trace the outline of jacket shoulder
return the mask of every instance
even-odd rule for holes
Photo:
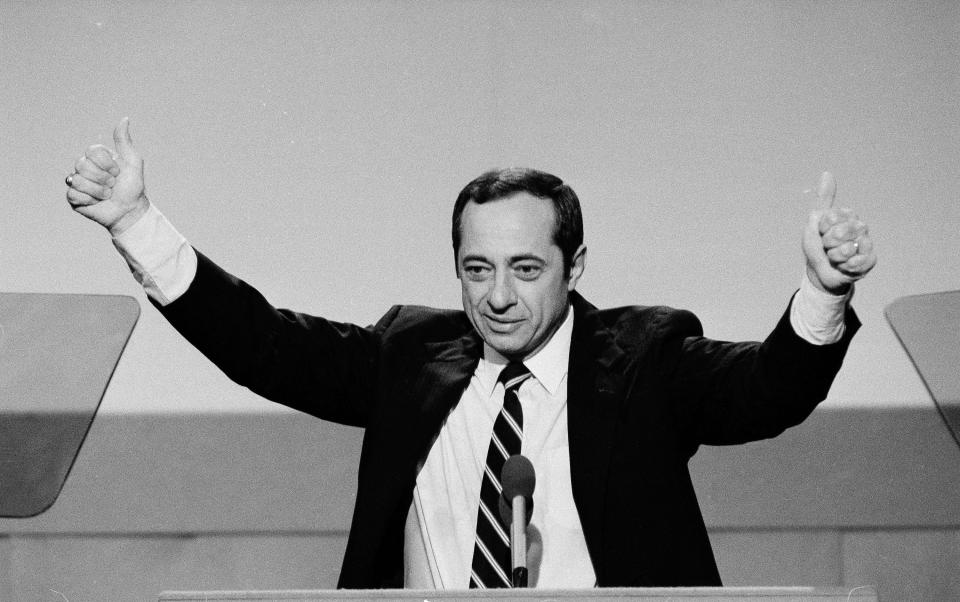
[[[599,310],[595,314],[599,321],[613,336],[618,345],[625,349],[635,349],[649,346],[652,342],[667,339],[703,336],[703,329],[700,321],[692,311],[660,305],[649,306],[633,305]]]
[[[694,329],[700,331],[692,334],[702,334],[702,329],[699,318],[690,310],[671,307],[664,305],[627,305],[623,306],[597,310],[596,315],[605,326],[616,332],[622,332],[626,334],[639,334],[654,331]]]
[[[413,337],[423,342],[446,340],[459,337],[471,331],[472,326],[463,310],[441,309],[417,305],[395,305],[381,318],[374,328],[385,340],[396,339],[406,339]]]

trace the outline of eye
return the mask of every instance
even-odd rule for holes
[[[491,272],[490,267],[482,264],[471,263],[463,266],[462,271],[470,281],[481,281],[486,279]]]
[[[539,277],[542,272],[542,266],[538,264],[522,263],[524,264],[518,264],[514,266],[514,271],[518,278],[525,280],[533,280]]]

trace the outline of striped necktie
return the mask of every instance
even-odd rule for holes
[[[498,379],[504,386],[504,405],[495,422],[488,450],[482,482],[475,543],[469,588],[498,588],[511,587],[511,572],[510,539],[508,529],[499,518],[499,498],[502,490],[500,479],[502,468],[507,458],[521,452],[522,428],[523,424],[522,411],[517,392],[521,384],[532,375],[521,362],[511,362],[502,371]]]

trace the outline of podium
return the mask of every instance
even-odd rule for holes
[[[864,586],[852,588],[822,587],[727,587],[657,588],[603,588],[579,590],[504,589],[498,590],[322,590],[163,592],[158,599],[162,602],[197,602],[208,601],[231,602],[279,602],[283,601],[316,602],[348,601],[353,602],[458,601],[494,600],[503,602],[552,601],[572,601],[607,602],[626,601],[649,602],[728,602],[741,600],[751,602],[875,602],[879,599],[873,587]]]

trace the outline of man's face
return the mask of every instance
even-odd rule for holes
[[[585,258],[585,247],[577,250],[569,277],[565,274],[561,250],[553,240],[556,218],[552,202],[526,193],[517,194],[481,204],[469,203],[465,206],[461,221],[461,240],[457,258],[458,273],[461,283],[464,308],[473,326],[487,344],[508,358],[520,360],[532,355],[544,346],[562,322],[567,309],[569,292],[573,290],[583,270]]]

